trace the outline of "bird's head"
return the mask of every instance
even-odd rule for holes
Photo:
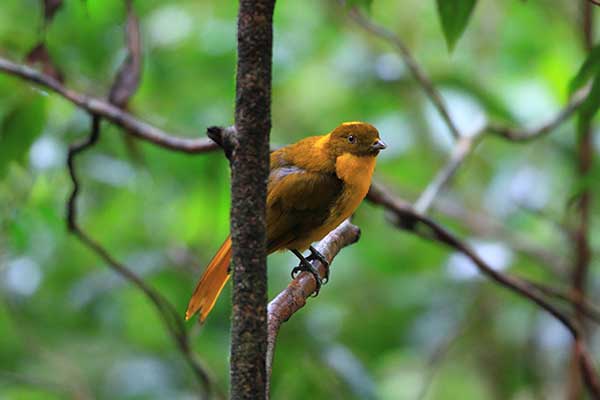
[[[378,130],[373,125],[362,122],[347,122],[341,124],[330,133],[329,144],[331,150],[335,156],[339,156],[343,154],[348,153],[358,156],[369,156],[374,157],[378,155],[380,151],[386,148],[385,143],[380,139]]]

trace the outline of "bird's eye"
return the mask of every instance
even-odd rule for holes
[[[356,139],[355,136],[351,135],[349,135],[348,138],[347,137],[349,143],[355,143]]]

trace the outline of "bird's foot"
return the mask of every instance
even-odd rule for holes
[[[321,262],[324,266],[326,270],[326,272],[325,276],[322,280],[322,283],[325,284],[329,281],[329,263],[325,256],[317,250],[312,246],[311,247],[310,245],[309,250],[311,253],[306,259],[310,261],[315,260],[317,260]]]
[[[306,258],[302,257],[300,261],[299,265],[292,269],[291,275],[294,280],[298,274],[305,271],[310,273],[313,277],[315,279],[316,287],[315,291],[312,295],[312,297],[316,297],[319,293],[321,287],[323,283],[318,271]]]

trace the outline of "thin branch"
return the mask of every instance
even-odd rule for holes
[[[571,117],[578,109],[582,105],[590,91],[590,86],[586,86],[574,93],[565,107],[548,121],[534,128],[530,129],[511,128],[511,127],[495,124],[489,124],[486,130],[493,134],[500,136],[511,141],[524,142],[534,140],[544,136],[551,132]]]
[[[556,318],[569,331],[573,338],[580,357],[580,366],[586,381],[587,388],[596,398],[600,398],[600,383],[589,354],[581,335],[581,329],[577,323],[555,306],[547,301],[542,292],[529,282],[522,278],[506,274],[494,269],[488,264],[469,246],[456,236],[431,219],[417,212],[410,206],[406,206],[406,203],[396,198],[381,186],[372,185],[366,198],[373,203],[385,207],[395,218],[394,224],[402,229],[407,229],[446,245],[465,255],[474,263],[481,273],[499,284],[536,304]],[[425,228],[424,232],[419,225]]]
[[[101,117],[93,115],[90,135],[80,143],[70,146],[67,157],[67,165],[73,186],[67,202],[67,223],[69,231],[75,235],[79,240],[94,252],[115,271],[142,291],[155,307],[175,343],[194,373],[202,388],[204,396],[208,396],[214,388],[211,376],[196,358],[190,346],[189,339],[183,320],[174,306],[159,293],[148,285],[136,274],[129,268],[112,257],[108,251],[99,243],[90,237],[77,223],[77,197],[80,191],[80,185],[76,170],[75,162],[76,156],[93,146],[97,141],[100,135],[100,127]]]
[[[411,207],[406,207],[384,188],[378,185],[372,185],[367,198],[372,203],[383,206],[396,217],[395,225],[401,228],[417,232],[423,236],[447,245],[471,259],[480,271],[483,274],[500,284],[512,290],[533,301],[561,321],[571,332],[575,336],[579,335],[578,327],[563,313],[551,304],[547,303],[536,288],[523,279],[503,274],[490,266],[469,246],[432,219],[417,212]],[[422,231],[418,225],[422,225],[426,229]]]
[[[439,172],[423,192],[419,198],[415,203],[414,207],[415,211],[421,214],[426,214],[429,209],[438,195],[448,184],[464,161],[474,148],[478,139],[484,131],[481,130],[471,136],[461,136],[455,144],[453,148],[452,153],[448,162]]]
[[[0,71],[33,83],[50,90],[70,101],[78,107],[94,115],[100,116],[123,129],[128,133],[137,138],[167,149],[187,153],[202,153],[215,150],[219,147],[211,140],[207,138],[191,139],[173,136],[162,130],[138,119],[129,113],[122,110],[106,101],[73,91],[67,88],[55,79],[25,65],[15,63],[0,57]]]
[[[358,25],[366,31],[380,38],[389,43],[395,48],[414,77],[426,93],[441,116],[454,138],[457,139],[462,136],[456,125],[453,121],[446,105],[441,95],[435,87],[428,75],[415,59],[406,45],[399,37],[384,27],[375,23],[369,19],[357,8],[353,6],[348,13],[349,17]],[[342,4],[346,2],[341,0]]]
[[[483,134],[487,132],[498,135],[508,140],[522,142],[538,139],[551,132],[559,126],[575,113],[584,101],[589,93],[590,87],[586,86],[574,94],[566,106],[561,110],[550,120],[532,129],[526,130],[522,130],[501,125],[493,124],[489,124],[480,129],[473,136],[461,136],[454,146],[449,160],[427,187],[415,203],[414,208],[418,213],[426,214],[438,195],[448,184],[458,169],[474,148]]]
[[[271,375],[276,341],[281,325],[306,304],[306,301],[316,289],[316,283],[314,278],[307,272],[303,272],[290,282],[287,288],[278,294],[268,305],[268,339],[267,362],[267,372],[269,379]],[[324,255],[330,264],[341,249],[358,241],[360,236],[360,230],[347,219],[338,227],[327,235],[317,246],[317,250]],[[312,264],[318,269],[320,277],[324,278],[327,273],[327,269],[320,261],[313,261]]]

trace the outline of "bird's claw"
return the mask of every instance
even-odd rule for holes
[[[301,261],[300,264],[292,269],[291,274],[292,279],[295,279],[297,275],[301,272],[308,272],[312,275],[315,280],[316,288],[312,295],[312,297],[318,296],[321,287],[323,283],[323,281],[320,276],[318,271],[311,263],[307,261],[305,262]]]
[[[326,271],[325,275],[322,279],[322,283],[324,284],[328,283],[329,279],[329,263],[325,256],[317,250],[312,246],[310,246],[308,250],[312,253],[307,257],[307,260],[311,261],[312,260],[317,260],[321,262],[324,266]]]

